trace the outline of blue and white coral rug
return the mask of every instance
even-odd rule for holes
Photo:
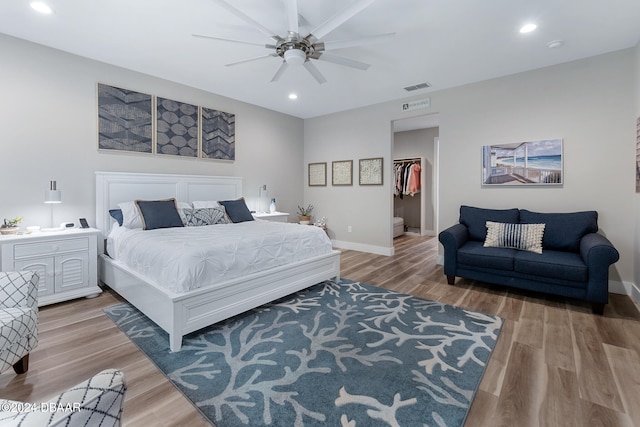
[[[356,282],[344,280],[337,284],[326,282],[188,335],[180,352],[170,353],[167,334],[133,307],[125,303],[104,309],[106,313],[194,404],[207,418],[219,427],[244,426],[423,426],[462,426],[502,326],[501,318],[411,296]]]

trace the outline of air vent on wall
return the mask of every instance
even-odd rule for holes
[[[423,89],[431,87],[431,86],[428,82],[424,82],[418,84],[405,87],[404,86],[404,90],[409,91],[414,91],[419,89]]]

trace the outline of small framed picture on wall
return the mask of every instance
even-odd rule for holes
[[[326,161],[321,163],[308,163],[308,186],[327,186],[326,177],[326,169],[327,165]]]
[[[332,161],[332,186],[348,186],[352,185],[353,165],[353,160],[346,160],[342,161]]]
[[[383,185],[383,157],[375,158],[359,159],[359,185]]]

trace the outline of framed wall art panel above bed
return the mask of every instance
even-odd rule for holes
[[[167,289],[105,254],[99,256],[99,279],[135,306],[168,333],[171,351],[176,351],[180,349],[184,335],[323,281],[339,279],[340,251],[330,250],[323,254],[215,283],[207,283],[196,289],[180,293]],[[190,202],[202,200],[226,200],[235,199],[242,196],[242,178],[217,176],[96,172],[96,223],[106,239],[114,221],[109,215],[109,209],[117,208],[119,203],[137,200],[153,200],[173,198],[180,202]],[[288,224],[292,227],[305,227],[297,224]]]

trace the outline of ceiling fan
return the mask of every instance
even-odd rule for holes
[[[225,66],[233,66],[266,58],[275,57],[283,60],[281,65],[271,80],[273,82],[277,81],[289,66],[302,65],[320,85],[327,81],[311,60],[318,60],[325,61],[366,71],[370,65],[362,62],[326,53],[328,50],[359,46],[392,40],[396,33],[391,33],[368,36],[350,40],[334,41],[321,41],[325,36],[374,2],[376,0],[358,0],[334,15],[316,27],[305,36],[299,34],[299,20],[297,0],[284,0],[288,26],[287,36],[282,37],[275,32],[264,26],[233,6],[226,0],[212,0],[217,4],[260,31],[275,41],[275,44],[264,44],[248,41],[228,39],[198,34],[192,34],[196,37],[238,43],[265,47],[272,51],[269,54],[228,64]]]

